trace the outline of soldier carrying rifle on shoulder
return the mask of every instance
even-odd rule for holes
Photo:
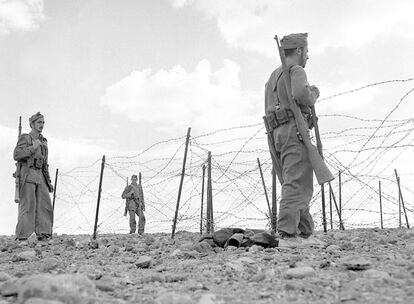
[[[308,207],[313,194],[313,170],[321,184],[334,178],[314,146],[310,143],[309,130],[313,127],[312,108],[319,96],[318,87],[309,85],[304,68],[308,59],[308,48],[307,33],[285,35],[282,40],[279,49],[282,65],[272,73],[265,87],[265,123],[268,135],[268,142],[275,171],[282,186],[282,189],[278,219],[278,232],[281,239],[290,240],[296,240],[297,236],[307,239],[314,233],[314,223]]]
[[[54,191],[50,179],[48,161],[48,151],[47,140],[42,134],[43,128],[45,123],[44,116],[38,112],[30,117],[29,122],[32,129],[30,133],[21,135],[14,150],[14,159],[17,163],[16,181],[17,189],[15,200],[19,205],[18,216],[18,222],[16,228],[16,240],[25,240],[35,232],[38,240],[46,240],[51,238],[53,219],[53,210],[49,193]]]
[[[139,217],[138,230],[138,234],[141,235],[144,233],[146,219],[144,214],[145,208],[145,204],[142,186],[141,183],[137,184],[137,175],[131,175],[131,184],[126,186],[122,194],[122,198],[126,199],[125,216],[127,210],[129,213],[130,235],[131,234],[135,233],[136,229],[136,224],[135,213]]]

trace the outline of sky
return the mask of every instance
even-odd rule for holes
[[[281,36],[295,32],[309,32],[309,59],[306,69],[310,83],[319,86],[322,95],[317,106],[324,147],[337,158],[329,163],[334,170],[351,167],[352,173],[376,176],[385,172],[388,179],[392,178],[394,166],[400,168],[402,181],[412,178],[414,172],[412,138],[414,104],[412,95],[400,100],[413,86],[414,81],[392,82],[371,86],[356,92],[329,99],[333,95],[387,80],[407,80],[413,78],[414,30],[414,3],[408,0],[390,1],[291,0],[225,0],[121,0],[0,0],[0,173],[0,234],[13,234],[17,216],[17,207],[13,202],[14,181],[11,176],[15,166],[11,155],[17,140],[18,117],[22,116],[24,133],[29,131],[28,118],[38,111],[44,114],[46,122],[44,132],[49,141],[51,178],[57,168],[69,176],[73,169],[94,164],[99,173],[99,160],[103,154],[113,158],[137,155],[154,143],[185,136],[188,127],[192,128],[191,135],[195,137],[217,130],[241,126],[260,124],[264,109],[264,86],[271,72],[280,64],[274,39],[275,34]],[[397,133],[406,136],[399,142],[405,145],[380,158],[381,133],[393,145],[398,145]],[[151,152],[147,159],[168,157],[178,146],[163,145],[158,151]],[[218,134],[218,138],[229,136],[250,137],[256,130],[240,129],[237,134]],[[138,162],[122,167],[122,178],[130,176],[132,168],[140,171]],[[123,185],[119,178],[107,187],[113,186],[114,201]],[[219,147],[223,152],[240,148],[237,142]],[[358,129],[354,134],[334,133],[353,128],[367,128],[368,124],[374,129]],[[338,115],[363,118],[364,121],[334,116]],[[391,120],[397,120],[401,125],[393,128]],[[263,140],[255,144],[265,149],[266,145]],[[358,152],[360,148],[371,148],[366,151]],[[411,195],[407,204],[414,204]],[[249,155],[254,163],[257,156]],[[372,141],[364,142],[372,134]]]

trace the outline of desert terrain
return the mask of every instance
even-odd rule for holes
[[[99,235],[94,242],[89,235],[56,235],[48,242],[38,242],[33,236],[28,241],[17,242],[10,236],[0,237],[0,304],[13,303],[37,304],[88,303],[158,303],[162,304],[189,303],[199,304],[274,303],[414,303],[414,231],[406,229],[384,229],[375,228],[340,231],[317,232],[317,237],[325,243],[318,246],[299,246],[295,248],[265,248],[255,245],[245,248],[229,247],[225,249],[208,245],[204,242],[200,243],[200,234],[182,231],[177,232],[173,240],[169,234],[147,234],[143,236],[124,234]]]

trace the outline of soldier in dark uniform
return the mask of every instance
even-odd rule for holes
[[[293,114],[290,109],[287,93],[282,75],[282,67],[278,67],[271,75],[266,85],[265,92],[265,111],[268,124],[275,126],[273,132],[275,147],[270,147],[275,170],[282,187],[279,216],[278,217],[278,232],[284,238],[299,236],[308,237],[314,232],[314,223],[309,210],[309,205],[313,192],[313,171],[307,149],[299,137]],[[319,96],[319,90],[314,86],[309,85],[304,68],[308,59],[308,52],[307,33],[302,34],[292,34],[284,37],[281,41],[281,46],[284,50],[291,80],[291,92],[289,92],[300,108],[305,120],[310,121],[311,108]]]
[[[141,235],[144,233],[146,219],[144,214],[145,208],[145,204],[142,186],[141,183],[137,184],[137,175],[131,175],[131,184],[126,186],[122,194],[122,198],[126,200],[126,209],[128,210],[129,214],[130,234],[135,233],[136,229],[136,223],[135,214],[139,216],[138,229],[138,234]]]
[[[42,134],[45,121],[43,115],[39,112],[30,117],[29,121],[32,131],[28,134],[22,134],[19,139],[14,151],[14,160],[18,162],[19,174],[19,194],[20,198],[19,202],[18,219],[16,230],[16,239],[21,240],[25,240],[35,232],[38,240],[42,240],[51,238],[53,219],[53,211],[49,192],[53,192],[53,187],[51,183],[48,166],[48,153],[47,140]]]

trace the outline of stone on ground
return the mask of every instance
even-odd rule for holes
[[[135,263],[135,265],[139,268],[149,268],[151,264],[152,260],[153,259],[149,256],[140,256]]]
[[[63,302],[67,304],[79,304],[77,303],[91,304],[95,302],[96,290],[94,285],[85,275],[69,274],[53,275],[45,274],[41,274],[22,278],[16,281],[18,292],[18,300],[23,303],[31,298],[41,298],[47,300],[55,300]]]
[[[162,294],[155,299],[155,303],[158,304],[192,304],[193,302],[190,296],[173,292],[168,292],[163,294]]]
[[[306,266],[305,267],[291,268],[286,271],[285,276],[288,279],[296,278],[299,279],[307,277],[313,276],[317,273],[315,271],[312,267]]]
[[[343,259],[342,262],[345,267],[350,270],[363,270],[368,269],[371,265],[371,261],[365,258],[357,256],[350,256],[348,257]]]

